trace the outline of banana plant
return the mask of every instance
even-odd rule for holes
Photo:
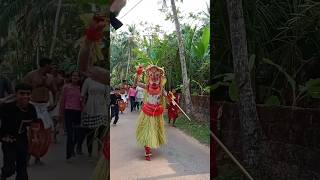
[[[225,86],[228,87],[228,92],[229,96],[232,101],[237,102],[239,101],[239,95],[238,90],[236,86],[235,79],[235,74],[233,73],[224,73],[226,74],[221,74],[216,76],[213,78],[214,80],[221,79],[223,79],[219,81],[219,80],[214,84],[211,87],[213,91],[219,87],[221,86]],[[255,54],[252,54],[249,59],[249,68],[250,72],[251,72],[255,65],[255,61],[256,57]]]
[[[263,61],[265,63],[273,66],[274,67],[285,76],[287,80],[291,87],[293,94],[293,99],[292,106],[296,106],[298,102],[302,100],[303,98],[308,97],[319,99],[320,99],[320,78],[316,79],[311,79],[307,81],[304,85],[297,85],[297,84],[293,77],[288,74],[281,66],[271,61],[270,59],[264,58]],[[299,87],[298,92],[297,91],[297,87]]]
[[[196,85],[197,83],[197,85],[200,89],[200,95],[204,95],[206,93],[207,95],[210,91],[209,92],[210,88],[209,86],[205,86],[205,83],[201,83],[195,80],[192,80],[192,83],[193,81]]]
[[[202,35],[198,42],[195,44],[193,49],[194,53],[198,59],[202,60],[208,52],[209,48],[210,35],[210,31],[209,27],[204,27],[202,33]]]

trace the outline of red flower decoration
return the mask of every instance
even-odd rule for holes
[[[143,66],[140,65],[137,69],[136,74],[137,72],[138,77],[139,76],[142,74],[143,70]]]
[[[94,16],[93,19],[92,23],[91,23],[89,28],[86,31],[86,36],[88,40],[93,41],[98,41],[103,38],[103,32],[105,25],[106,27],[105,17],[103,16]]]

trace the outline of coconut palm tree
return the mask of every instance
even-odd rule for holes
[[[229,17],[230,33],[234,68],[236,84],[238,89],[239,95],[239,114],[241,125],[242,133],[243,151],[244,159],[248,168],[251,173],[255,174],[256,179],[259,179],[259,174],[257,173],[260,169],[259,163],[261,156],[261,131],[256,108],[256,104],[255,99],[251,85],[251,82],[249,69],[247,44],[246,33],[246,28],[243,13],[242,0],[227,0],[228,13]]]
[[[191,99],[190,88],[190,80],[188,76],[186,61],[185,55],[185,51],[184,44],[181,32],[180,23],[178,17],[177,9],[176,7],[175,0],[170,0],[171,4],[171,8],[174,22],[175,23],[176,33],[179,48],[179,52],[182,75],[183,83],[183,90],[185,105],[186,109],[186,113],[191,114],[193,107]],[[164,8],[166,5],[166,0],[163,0]]]

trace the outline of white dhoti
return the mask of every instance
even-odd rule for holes
[[[46,129],[50,128],[54,126],[52,119],[48,111],[48,103],[43,103],[29,102],[35,107],[37,114],[37,118],[41,119],[43,123],[45,129]]]
[[[58,117],[59,115],[59,108],[60,110],[59,106],[60,102],[58,102],[54,109],[48,113],[50,114],[52,118]]]

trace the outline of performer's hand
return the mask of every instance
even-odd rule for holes
[[[140,65],[137,67],[136,74],[137,72],[137,76],[141,76],[143,71],[143,67],[144,66]]]

